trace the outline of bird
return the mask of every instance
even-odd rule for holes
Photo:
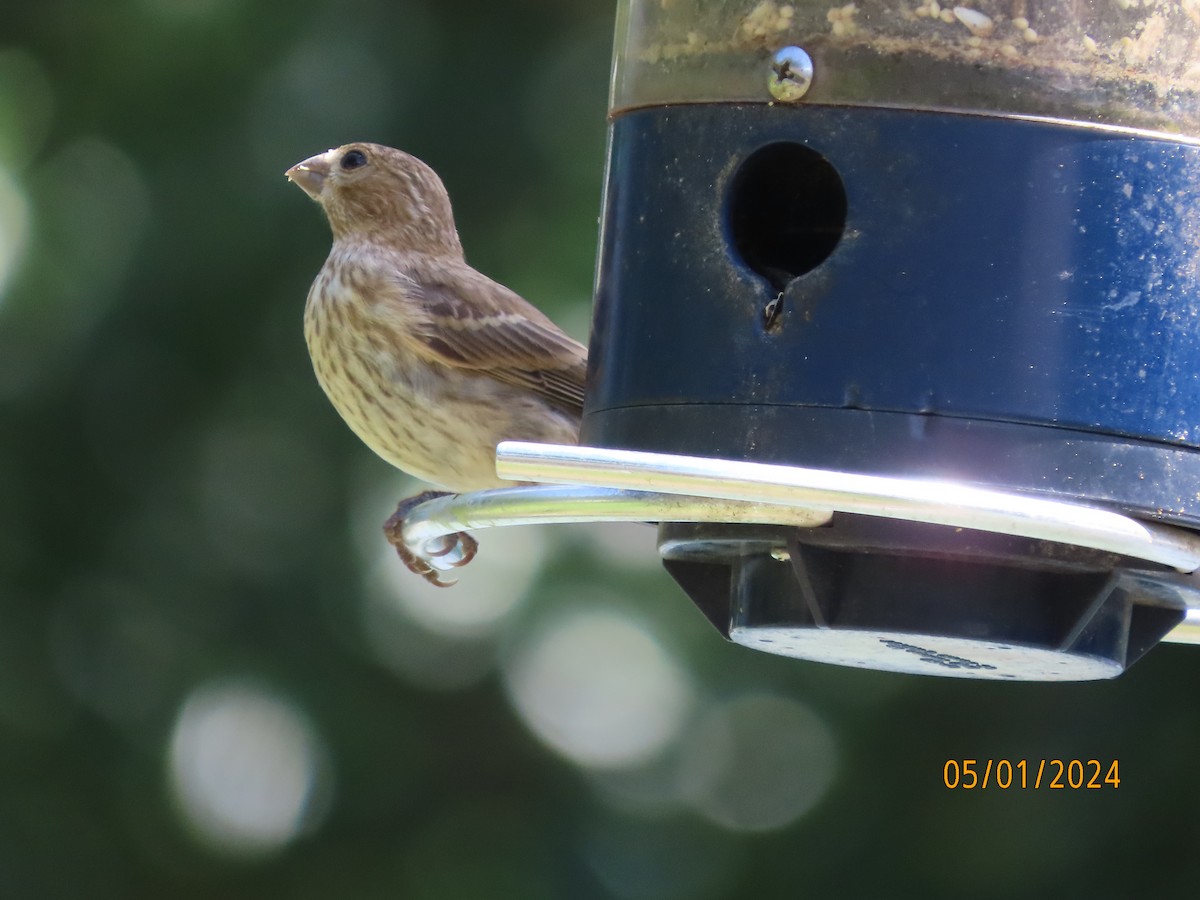
[[[508,485],[495,474],[495,447],[504,439],[576,445],[582,416],[588,351],[524,298],[473,268],[466,261],[447,190],[436,171],[413,155],[378,143],[354,142],[317,154],[289,168],[284,175],[321,206],[332,232],[332,249],[308,291],[304,314],[304,335],[317,380],[339,415],[365,444],[388,463],[438,488],[401,501],[383,531],[407,567],[434,585],[449,586],[429,562],[417,556],[403,540],[403,522],[413,508],[431,497]],[[448,567],[467,564],[478,549],[474,538],[462,532],[443,545]]]

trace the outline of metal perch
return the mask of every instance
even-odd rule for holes
[[[951,482],[884,477],[804,468],[613,449],[506,442],[497,447],[497,470],[502,478],[544,483],[440,497],[413,509],[403,531],[410,548],[439,568],[453,566],[453,554],[436,556],[430,551],[445,551],[444,537],[458,532],[511,525],[610,521],[747,523],[812,528],[828,523],[835,512],[884,517],[1052,541],[1131,557],[1189,573],[1200,567],[1200,537],[1182,528],[1139,520],[1113,511],[1061,501],[981,489]],[[1177,643],[1200,643],[1200,604],[1188,610],[1187,618],[1165,638]]]

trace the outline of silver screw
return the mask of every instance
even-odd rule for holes
[[[768,80],[768,90],[776,100],[784,102],[794,102],[803,98],[811,86],[814,72],[812,60],[808,53],[798,46],[786,46],[776,52],[771,59]]]

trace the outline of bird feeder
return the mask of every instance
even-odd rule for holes
[[[1164,638],[1185,640],[1200,631],[1200,133],[1200,13],[1187,4],[1065,0],[985,0],[945,9],[932,0],[862,0],[844,5],[764,0],[621,0],[618,10],[609,149],[586,406],[579,448],[501,444],[498,469],[513,479],[559,483],[433,501],[412,519],[416,544],[454,530],[523,521],[637,518],[656,521],[663,565],[722,634],[739,644],[794,657],[897,671],[985,678],[1060,680],[1112,677]]]

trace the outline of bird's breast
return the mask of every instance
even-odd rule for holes
[[[374,314],[370,296],[362,295],[353,281],[343,275],[322,272],[312,287],[305,310],[305,336],[317,379],[337,411],[357,435],[384,460],[420,478],[458,491],[503,484],[494,474],[494,447],[507,429],[501,422],[505,406],[513,406],[497,395],[501,386],[491,379],[428,362],[412,351],[409,337],[397,330],[395,319]]]

